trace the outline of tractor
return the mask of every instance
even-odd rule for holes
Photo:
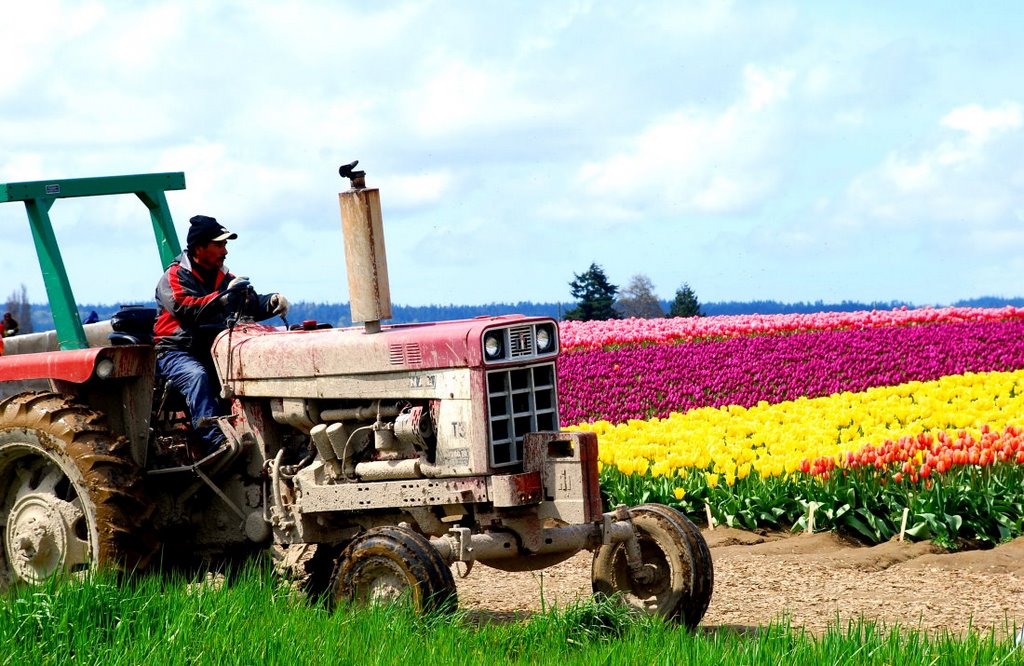
[[[6,338],[0,363],[0,589],[39,583],[58,573],[82,574],[101,568],[130,573],[177,562],[217,566],[272,552],[278,570],[295,584],[334,603],[379,603],[408,598],[421,612],[457,606],[454,566],[467,576],[475,563],[506,571],[541,570],[585,550],[591,551],[594,594],[618,595],[635,608],[693,627],[706,613],[714,585],[711,555],[699,529],[679,511],[660,504],[604,507],[599,483],[596,434],[560,430],[557,383],[560,327],[552,318],[508,315],[418,324],[382,324],[392,317],[379,189],[370,188],[355,162],[339,169],[348,186],[339,196],[352,321],[362,325],[338,327],[312,321],[274,327],[238,317],[215,336],[211,349],[221,396],[231,412],[215,421],[228,440],[203,458],[191,455],[193,435],[182,399],[156,375],[151,332],[156,309],[142,305],[125,306],[109,320],[82,325],[48,211],[60,198],[134,194],[147,206],[163,268],[181,252],[165,193],[186,187],[183,172],[0,184],[0,202],[25,202],[56,330]]]

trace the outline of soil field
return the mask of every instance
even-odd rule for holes
[[[885,624],[961,633],[970,628],[985,630],[995,628],[998,635],[1024,625],[1024,537],[991,550],[948,553],[927,542],[914,543],[894,541],[871,547],[850,543],[831,533],[805,534],[758,534],[720,527],[703,533],[713,554],[715,585],[710,607],[702,623],[707,630],[719,627],[757,627],[784,620],[818,633],[830,624],[863,618]],[[459,579],[460,565],[455,568],[460,604],[485,618],[504,619],[540,610],[543,604],[563,605],[590,593],[590,553],[585,552],[541,572],[507,573],[481,566],[474,567],[467,578]]]

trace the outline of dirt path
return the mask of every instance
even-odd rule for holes
[[[958,633],[970,628],[1006,630],[1024,625],[1024,537],[987,551],[945,553],[929,543],[891,542],[872,547],[857,546],[828,533],[790,536],[783,534],[761,535],[724,528],[703,532],[711,550],[715,568],[715,590],[703,626],[760,626],[789,617],[793,625],[819,632],[832,622],[863,618],[931,630],[948,629]],[[506,573],[478,565],[468,578],[457,580],[461,607],[500,614],[540,610],[542,603],[562,605],[590,593],[590,554],[585,552],[542,572]]]

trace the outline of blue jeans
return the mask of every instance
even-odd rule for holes
[[[194,430],[208,446],[207,452],[211,452],[227,439],[217,425],[198,426],[200,419],[224,415],[226,411],[218,397],[211,380],[213,370],[208,368],[189,353],[181,351],[167,351],[160,354],[157,360],[158,376],[165,382],[169,381],[174,389],[180,392],[184,398],[188,408]]]

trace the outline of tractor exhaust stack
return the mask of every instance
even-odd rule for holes
[[[379,190],[365,187],[365,171],[354,171],[358,161],[340,167],[339,174],[351,180],[351,189],[339,194],[352,322],[364,322],[365,333],[379,333],[381,320],[390,319],[392,314]]]

